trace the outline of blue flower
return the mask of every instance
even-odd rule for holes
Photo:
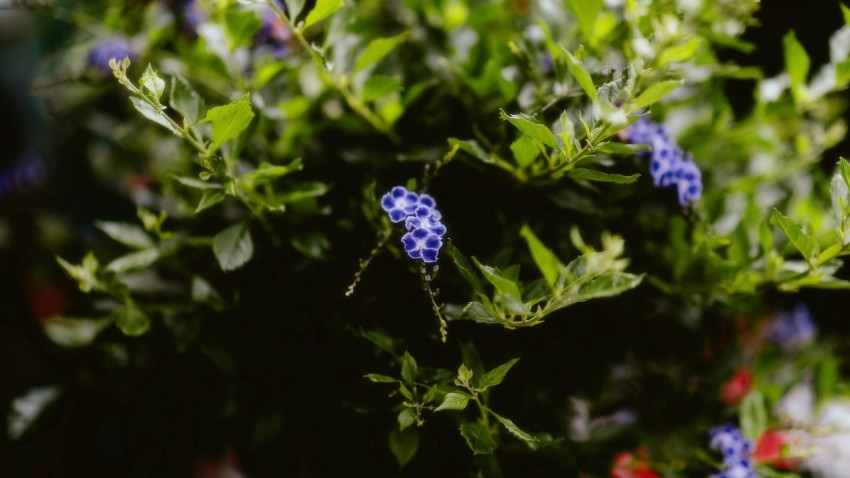
[[[381,206],[388,214],[392,222],[396,223],[404,221],[407,217],[413,214],[419,205],[419,196],[415,193],[408,191],[403,187],[399,186],[393,188],[390,192],[384,195],[381,200]]]
[[[116,37],[102,41],[94,46],[89,53],[88,60],[89,65],[93,68],[104,74],[108,74],[112,71],[109,66],[109,62],[112,58],[119,62],[125,58],[135,59],[135,54],[128,40],[120,37]]]
[[[817,332],[817,327],[813,320],[807,307],[803,304],[799,304],[790,312],[784,312],[779,314],[771,323],[768,327],[767,333],[767,337],[769,341],[779,344],[783,349],[789,349],[805,345],[813,340]]]
[[[442,240],[438,235],[425,229],[415,229],[411,232],[409,232],[402,237],[402,242],[409,257],[415,259],[420,259],[424,262],[429,263],[437,262],[439,249],[442,247]]]
[[[262,50],[269,51],[274,58],[281,59],[286,57],[290,50],[289,43],[292,37],[290,30],[282,20],[278,18],[273,9],[269,7],[263,17],[263,24],[262,29],[256,34],[255,41]],[[287,7],[278,0],[274,0],[278,7],[282,9],[287,15]]]
[[[406,230],[411,231],[417,229],[424,229],[439,236],[443,236],[446,231],[446,227],[439,222],[440,213],[436,210],[423,206],[418,206],[413,215],[407,217],[405,221],[405,226]]]
[[[694,202],[700,199],[702,192],[702,185],[701,172],[695,163],[689,159],[680,162],[674,176],[675,176],[679,202],[683,206],[691,202]]]
[[[709,430],[710,438],[710,448],[721,451],[726,469],[722,472],[712,475],[712,478],[756,478],[751,454],[754,450],[752,442],[745,438],[741,430],[730,424],[725,424]]]

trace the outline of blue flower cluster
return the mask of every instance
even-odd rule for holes
[[[710,448],[721,451],[726,469],[722,472],[711,475],[711,478],[757,478],[751,454],[754,450],[753,443],[745,438],[739,428],[729,424],[725,424],[709,430],[710,436]]]
[[[23,154],[17,161],[7,168],[0,170],[0,199],[12,196],[31,188],[37,187],[43,184],[46,178],[46,166],[41,156],[36,152],[31,150]]]
[[[439,250],[442,246],[442,237],[446,232],[446,228],[440,221],[442,217],[440,212],[436,208],[436,201],[429,194],[418,194],[409,191],[403,187],[397,186],[381,198],[381,205],[393,223],[404,223],[405,228],[408,232],[403,236],[401,241],[408,256],[414,259],[420,259],[427,264],[437,262]]]
[[[803,304],[799,304],[792,311],[780,313],[769,325],[767,331],[767,340],[780,345],[784,349],[790,349],[805,345],[809,343],[814,339],[817,332],[817,327],[813,320],[807,307]]]
[[[651,150],[642,152],[641,156],[650,157],[650,171],[655,186],[660,187],[677,186],[679,204],[685,206],[700,199],[703,187],[700,168],[693,162],[691,154],[685,154],[670,136],[665,126],[651,122],[643,116],[625,131],[625,140],[632,144],[644,144],[649,146]]]
[[[292,37],[290,30],[283,21],[279,19],[272,9],[268,8],[263,18],[263,26],[256,36],[255,41],[263,51],[268,51],[275,59],[282,59],[286,57],[290,51],[289,43]],[[288,14],[286,5],[278,0],[273,0],[284,12]]]
[[[127,39],[119,37],[115,37],[100,42],[91,49],[88,56],[88,62],[89,66],[101,73],[110,75],[112,71],[109,65],[109,60],[114,59],[120,61],[126,58],[135,59],[135,54],[130,43]]]

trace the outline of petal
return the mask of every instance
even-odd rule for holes
[[[406,200],[408,204],[415,206],[418,202],[418,195],[415,193],[411,192],[407,192],[405,196],[405,200]]]
[[[416,241],[409,232],[403,236],[402,237],[401,241],[406,251],[410,251],[412,249],[416,248]]]
[[[427,194],[421,194],[419,197],[419,204],[425,206],[429,208],[433,208],[436,206],[436,202],[434,198],[431,196]]]
[[[413,238],[417,240],[417,242],[420,242],[428,237],[430,233],[426,230],[426,229],[422,228],[420,229],[416,229],[410,233]]]
[[[405,213],[406,215],[410,215],[414,214],[415,211],[417,206],[414,204],[410,204],[402,207],[402,209]]]
[[[442,245],[442,241],[439,236],[433,233],[429,233],[429,236],[425,239],[424,244],[426,248],[433,249],[439,249]]]
[[[408,256],[411,258],[416,259],[420,259],[422,256],[422,250],[414,248],[414,249],[407,251]]]
[[[432,215],[432,211],[433,210],[428,207],[422,206],[417,206],[414,213],[416,217],[421,218],[428,218]]]
[[[408,192],[405,188],[400,186],[395,186],[397,187],[392,188],[390,194],[395,198],[400,198],[405,196]]]
[[[428,263],[432,263],[437,261],[438,257],[438,249],[424,249],[421,254],[424,262]]]
[[[442,215],[438,210],[434,209],[432,209],[432,213],[431,218],[433,221],[440,221],[442,217]]]
[[[446,232],[446,227],[441,224],[437,223],[433,224],[432,224],[430,228],[429,227],[430,232],[439,236],[443,236]]]
[[[390,193],[386,193],[381,199],[381,207],[387,212],[388,212],[395,207],[395,200]]]
[[[418,217],[408,216],[405,221],[405,226],[406,230],[410,231],[416,229],[422,228],[422,222]]]
[[[403,221],[408,215],[401,209],[396,208],[389,211],[389,215],[391,222],[396,223]]]

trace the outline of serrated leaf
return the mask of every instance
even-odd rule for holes
[[[416,362],[414,358],[406,351],[405,351],[401,359],[402,373],[401,371],[402,378],[406,384],[412,385],[415,381],[418,373],[418,367]]]
[[[472,302],[464,306],[462,318],[465,319],[480,323],[489,324],[503,324],[505,320],[495,315],[480,302]]]
[[[520,235],[525,239],[534,261],[549,286],[553,289],[555,288],[559,278],[560,272],[564,267],[563,263],[559,260],[557,256],[540,241],[527,225],[523,225],[520,231]]]
[[[128,336],[139,336],[145,333],[148,329],[150,325],[150,319],[140,310],[131,304],[129,304],[123,308],[116,311],[116,324],[123,333]]]
[[[756,388],[747,394],[742,401],[740,407],[740,411],[741,429],[743,433],[749,440],[756,441],[767,428],[767,422],[768,418],[763,396]]]
[[[597,98],[597,92],[592,80],[591,76],[582,62],[581,62],[567,50],[562,49],[566,56],[568,69],[579,85],[590,99],[595,101]]]
[[[315,6],[307,16],[304,22],[304,29],[308,28],[314,24],[325,19],[340,9],[344,6],[344,0],[317,0]]]
[[[363,102],[369,102],[374,101],[400,91],[401,87],[401,82],[399,78],[395,76],[374,75],[365,81],[361,95]]]
[[[122,256],[112,261],[106,265],[106,269],[119,274],[134,270],[138,270],[145,269],[158,260],[160,256],[159,250],[155,249],[147,249]]]
[[[145,117],[154,122],[163,126],[176,135],[180,135],[180,131],[176,130],[170,122],[164,118],[163,114],[159,113],[156,109],[144,100],[134,96],[129,98],[135,109]]]
[[[555,149],[560,149],[556,139],[550,129],[541,123],[534,117],[521,113],[514,115],[508,115],[505,111],[500,109],[500,118],[508,121],[523,133],[538,141]]]
[[[392,453],[400,467],[404,467],[415,455],[418,449],[419,443],[419,436],[416,428],[408,428],[400,431],[397,427],[393,427],[389,434],[388,441],[388,445]]]
[[[600,275],[579,289],[578,293],[573,303],[581,302],[592,299],[616,296],[636,287],[641,283],[644,275],[637,275],[621,272],[608,272]]]
[[[217,149],[223,144],[238,137],[249,125],[254,116],[249,100],[249,93],[237,100],[228,104],[210,109],[200,123],[212,123],[213,149]]]
[[[386,38],[380,38],[372,40],[363,51],[357,60],[352,71],[352,75],[356,74],[366,68],[378,62],[394,50],[397,46],[405,41],[406,33],[395,36]]]
[[[783,215],[775,207],[770,219],[771,224],[780,227],[791,242],[809,263],[815,261],[819,251],[817,244],[812,236],[804,232],[801,227],[794,219]]]
[[[805,87],[810,67],[810,60],[808,55],[797,39],[794,31],[789,31],[783,38],[785,65],[790,78],[792,92],[794,95],[795,99],[799,99]]]
[[[140,227],[133,224],[102,221],[96,221],[96,226],[114,240],[130,247],[138,249],[147,249],[154,246],[154,242],[146,232]]]
[[[641,94],[636,98],[633,106],[633,110],[641,109],[657,102],[663,98],[675,89],[683,84],[683,80],[667,80],[653,84],[641,92]]]
[[[399,425],[399,429],[403,430],[414,424],[416,419],[416,414],[414,410],[410,408],[405,408],[398,414],[397,418],[397,422]]]
[[[473,261],[489,282],[502,294],[520,301],[521,297],[518,285],[513,281],[505,277],[498,269],[488,266],[483,265],[473,256]]]
[[[191,125],[197,123],[204,113],[206,109],[204,99],[194,90],[186,79],[179,75],[172,76],[172,84],[169,104],[172,108],[183,116],[187,123]]]
[[[207,190],[203,192],[203,193],[198,205],[195,210],[196,214],[213,206],[223,201],[226,195],[223,190]]]
[[[364,377],[375,383],[396,383],[398,380],[392,377],[381,374],[371,373],[364,376]]]
[[[486,427],[477,422],[465,422],[460,427],[460,432],[469,447],[476,455],[480,454],[489,455],[496,449],[496,444]]]
[[[463,394],[454,392],[449,392],[451,393],[447,393],[443,401],[434,411],[449,410],[461,410],[465,409],[469,401],[469,397]]]
[[[479,381],[478,388],[484,389],[501,384],[508,372],[519,359],[515,358],[483,374]]]
[[[637,180],[641,175],[636,173],[628,176],[581,168],[573,168],[567,172],[567,175],[574,178],[600,182],[605,182],[619,184],[631,184],[637,181]]]
[[[249,261],[253,254],[253,246],[248,221],[235,224],[225,229],[214,236],[213,241],[213,251],[223,271],[228,272],[239,268]]]
[[[511,420],[497,414],[491,410],[490,413],[494,417],[501,423],[510,434],[526,443],[528,446],[539,441],[536,437],[522,430]]]

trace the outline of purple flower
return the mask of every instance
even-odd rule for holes
[[[109,61],[113,59],[120,61],[126,58],[134,59],[136,55],[127,39],[120,37],[115,37],[102,41],[93,47],[89,53],[88,60],[89,65],[96,70],[104,74],[110,74],[112,70],[109,65]]]
[[[396,186],[388,193],[383,196],[381,200],[381,206],[388,214],[392,222],[396,223],[404,221],[408,216],[413,214],[419,204],[419,198],[417,194],[406,190],[404,187]]]
[[[186,0],[183,4],[184,21],[187,28],[194,32],[201,24],[207,20],[207,14],[198,5],[196,0]]]
[[[424,206],[418,206],[413,215],[407,217],[405,221],[405,227],[408,232],[416,229],[424,229],[439,236],[443,236],[446,231],[446,227],[439,222],[439,212]],[[420,204],[422,197],[420,195]]]
[[[426,263],[432,263],[437,261],[438,257],[438,252],[442,245],[442,240],[438,235],[425,229],[415,229],[403,236],[401,241],[409,257],[413,259],[420,259]]]
[[[271,52],[272,56],[278,59],[284,58],[290,52],[289,42],[292,37],[292,33],[286,25],[275,13],[272,8],[268,8],[263,18],[263,24],[262,28],[256,35],[255,42],[260,48]],[[275,0],[276,4],[286,12],[286,6],[282,5],[280,1]]]
[[[679,163],[675,174],[676,184],[679,199],[679,203],[683,206],[691,202],[697,201],[701,197],[702,191],[702,187],[701,172],[694,162],[688,159]]]
[[[799,304],[790,312],[784,312],[779,314],[770,324],[767,331],[767,339],[772,342],[779,344],[783,349],[789,349],[805,345],[813,340],[817,332],[817,327],[813,320],[807,307],[803,304]]]
[[[726,470],[711,476],[713,478],[756,478],[751,455],[754,449],[752,442],[746,439],[740,429],[730,424],[725,424],[709,430],[710,438],[710,448],[721,451]]]

